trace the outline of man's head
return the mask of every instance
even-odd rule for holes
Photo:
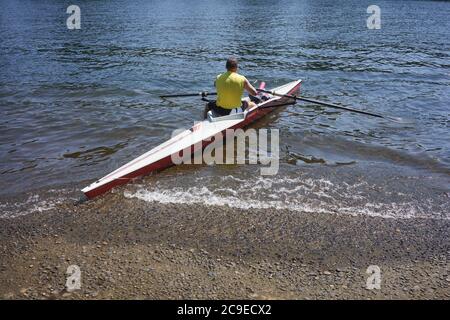
[[[227,59],[226,64],[226,68],[229,72],[230,71],[236,72],[238,67],[238,63],[236,58],[232,57],[231,57]]]

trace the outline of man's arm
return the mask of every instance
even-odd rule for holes
[[[248,92],[250,94],[254,96],[256,96],[258,93],[254,87],[253,88],[252,84],[246,79],[245,78],[244,87]]]

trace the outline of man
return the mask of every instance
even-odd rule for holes
[[[243,110],[248,109],[256,105],[252,102],[247,102],[241,100],[244,89],[250,94],[256,96],[257,92],[256,90],[245,77],[237,73],[238,67],[237,59],[233,58],[229,58],[226,62],[226,66],[227,72],[218,75],[215,82],[215,86],[217,91],[217,100],[209,102],[206,106],[204,114],[205,118],[209,110],[213,110],[216,115],[221,116],[229,115],[233,109],[241,108]]]

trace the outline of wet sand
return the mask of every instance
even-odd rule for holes
[[[49,211],[0,220],[0,298],[8,299],[310,299],[450,299],[450,221],[441,219],[395,219],[371,217],[291,212],[287,210],[242,210],[225,206],[204,206],[152,203],[126,198],[120,193],[114,193],[82,204],[64,203]],[[69,265],[78,265],[81,270],[81,289],[73,292],[65,291],[66,271]],[[367,269],[371,264],[381,267],[381,290],[366,289]]]

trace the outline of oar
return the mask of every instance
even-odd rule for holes
[[[191,97],[198,96],[205,97],[209,95],[217,95],[217,93],[216,92],[212,92],[210,93],[206,91],[202,91],[204,92],[184,94],[163,95],[159,97],[161,98],[165,98],[180,97]]]
[[[401,123],[409,123],[401,118],[400,118],[383,115],[376,113],[369,112],[342,106],[326,102],[313,99],[284,94],[280,94],[273,91],[265,90],[261,89],[257,89],[257,91],[268,93],[277,96],[289,98],[308,102],[333,108],[349,111],[351,112],[363,114],[371,116],[385,119]]]

